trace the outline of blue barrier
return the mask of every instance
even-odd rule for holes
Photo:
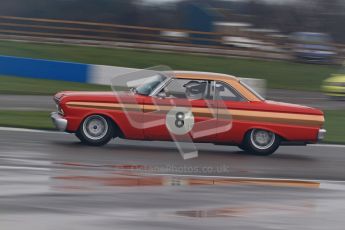
[[[5,56],[0,56],[0,75],[5,75],[22,77],[35,78],[47,79],[52,80],[59,80],[77,82],[86,83],[87,81],[89,69],[89,65],[85,64],[66,62],[52,61],[37,59],[24,58]]]
[[[36,78],[54,80],[58,80],[75,82],[104,85],[110,85],[114,76],[119,76],[130,73],[139,71],[139,69],[112,66],[96,65],[67,62],[51,61],[47,60],[24,58],[5,56],[0,56],[0,75],[6,75],[20,77]],[[258,91],[263,95],[265,94],[265,87],[266,83],[265,80],[259,79],[241,79]]]

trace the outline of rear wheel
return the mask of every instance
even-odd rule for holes
[[[253,129],[246,134],[244,141],[241,146],[243,146],[244,150],[256,155],[260,155],[265,156],[273,154],[278,148],[281,140],[279,136],[272,132],[260,129]]]
[[[76,134],[76,135],[80,140],[83,143],[88,145],[97,146],[101,146],[107,144],[115,135],[115,131],[114,126],[111,121],[107,118],[100,115],[91,115],[84,120]]]

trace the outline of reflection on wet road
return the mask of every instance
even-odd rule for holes
[[[333,183],[340,187],[334,189],[331,182],[321,182],[322,187],[318,182],[307,181],[225,178],[219,178],[145,175],[126,170],[104,170],[100,167],[95,170],[70,165],[49,170],[49,166],[46,162],[34,167],[14,167],[1,168],[0,217],[1,229],[23,229],[26,225],[33,229],[66,229],[66,226],[73,226],[73,229],[206,229],[336,229],[342,229],[344,222],[342,214],[345,210],[344,204],[345,196],[342,183]],[[12,160],[14,166],[17,160]],[[20,164],[26,163],[20,160]]]
[[[104,148],[92,148],[79,145],[69,135],[50,133],[7,132],[0,131],[0,218],[1,230],[33,229],[37,230],[78,229],[88,230],[99,229],[260,229],[342,229],[345,223],[343,216],[345,209],[345,183],[332,180],[342,180],[344,155],[342,147],[314,147],[282,148],[277,155],[268,158],[256,157],[243,154],[235,148],[201,145],[200,158],[184,161],[172,145],[156,143],[117,142]],[[279,179],[282,174],[285,179]]]

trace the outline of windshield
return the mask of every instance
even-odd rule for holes
[[[242,81],[240,81],[240,85],[241,84],[247,89],[251,92],[257,97],[261,100],[265,100],[266,99],[255,90],[244,82]]]
[[[142,85],[135,88],[135,92],[138,94],[145,95],[150,95],[153,91],[155,89],[166,79],[166,77],[162,75],[155,75],[150,81],[145,83]]]

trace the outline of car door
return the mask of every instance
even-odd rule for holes
[[[217,124],[217,107],[212,96],[212,81],[173,78],[155,95],[145,100],[144,105],[144,116],[145,126],[144,133],[145,139],[152,140],[172,140],[177,136],[189,136],[192,140],[202,142],[213,142],[216,137],[216,133],[212,132],[212,128]]]
[[[218,116],[217,125],[218,129],[217,133],[216,142],[224,143],[228,143],[235,142],[239,139],[238,133],[242,133],[242,129],[246,127],[240,119],[239,121],[236,112],[240,109],[247,108],[249,101],[237,91],[234,87],[229,84],[225,82],[219,81],[215,81],[215,93],[214,98],[217,105],[217,112]]]

